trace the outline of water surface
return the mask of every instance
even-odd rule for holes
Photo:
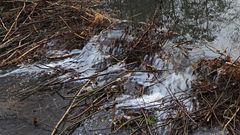
[[[129,20],[133,22],[138,22],[150,20],[154,17],[161,26],[166,27],[169,31],[173,31],[178,33],[186,39],[190,39],[198,43],[193,46],[200,45],[207,45],[217,49],[223,52],[226,50],[228,54],[236,58],[240,55],[239,48],[240,10],[240,0],[208,0],[204,1],[198,0],[133,0],[110,0],[106,2],[106,5],[115,11],[117,10],[117,17]],[[198,53],[204,51],[204,55],[212,56],[215,57],[216,55],[207,49],[203,48],[194,52]]]

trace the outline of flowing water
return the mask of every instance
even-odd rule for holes
[[[137,0],[133,1],[129,0],[108,0],[105,6],[109,6],[116,11],[116,15],[122,19],[126,19],[135,22],[139,22],[148,20],[153,18],[154,13],[155,14],[154,18],[163,24],[168,30],[173,31],[178,33],[186,38],[190,38],[196,41],[200,44],[206,44],[218,49],[222,51],[227,50],[227,52],[235,58],[239,56],[239,25],[240,17],[239,13],[240,11],[239,6],[240,0],[209,0],[205,1],[195,0]],[[206,55],[215,56],[214,54],[209,54],[206,51]]]
[[[119,110],[123,109],[142,108],[140,107],[150,108],[159,107],[163,98],[169,94],[167,89],[174,91],[183,91],[191,88],[191,82],[195,77],[191,68],[191,64],[201,58],[214,58],[220,55],[214,51],[218,50],[231,56],[236,59],[240,56],[239,44],[240,40],[239,36],[240,34],[240,0],[205,0],[207,1],[194,0],[106,0],[102,6],[114,10],[115,15],[129,25],[150,20],[154,17],[161,25],[160,31],[174,31],[180,36],[172,41],[168,41],[165,49],[172,55],[172,63],[159,58],[157,54],[152,58],[152,60],[156,69],[172,69],[176,64],[180,70],[172,70],[161,75],[158,80],[154,80],[155,76],[144,73],[135,73],[128,76],[128,83],[141,85],[148,90],[148,93],[140,97],[136,97],[131,93],[125,93],[116,99],[116,106]],[[57,110],[68,103],[57,96],[47,94],[36,97],[32,97],[19,103],[14,97],[14,91],[20,91],[34,85],[41,85],[44,80],[54,74],[54,68],[59,68],[72,71],[76,74],[75,79],[90,76],[100,72],[103,73],[124,70],[124,63],[118,63],[114,65],[107,62],[110,52],[108,46],[115,40],[121,37],[123,33],[122,27],[117,27],[101,33],[92,37],[82,50],[49,50],[48,54],[55,53],[61,53],[74,54],[74,57],[42,65],[38,64],[28,65],[19,65],[16,69],[0,70],[0,88],[1,92],[0,97],[0,123],[5,123],[0,125],[0,135],[32,135],[38,134],[40,135],[49,134],[52,127],[62,115],[62,110]],[[95,129],[107,128],[110,119],[107,113],[102,112],[95,116],[100,117],[106,115],[105,122],[101,118],[88,120],[73,134],[109,134],[110,130],[104,131],[92,131]],[[178,40],[188,40],[192,41],[190,45],[185,46],[181,49],[172,48]],[[201,130],[195,134],[211,134],[216,133],[215,128],[214,131],[209,131]],[[58,79],[68,80],[72,74],[64,74]],[[182,49],[188,50],[188,57],[181,54]],[[191,110],[191,104],[187,101],[185,101],[186,106]],[[56,43],[52,41],[45,46],[52,46]],[[104,80],[99,82],[99,86],[104,84]],[[133,37],[130,36],[126,38],[131,41]],[[36,126],[35,119],[39,121]],[[156,115],[160,115],[159,111]]]

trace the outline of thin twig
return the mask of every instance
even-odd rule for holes
[[[51,135],[55,135],[58,129],[58,128],[69,113],[71,111],[72,107],[75,102],[77,98],[85,88],[88,84],[89,86],[90,81],[87,81],[81,89],[79,89],[79,90],[76,94],[74,98],[72,100],[68,108],[65,112],[64,114],[58,122],[51,133]]]

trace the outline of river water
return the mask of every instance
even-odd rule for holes
[[[110,6],[115,11],[117,16],[120,16],[121,19],[125,19],[129,20],[133,22],[139,22],[153,19],[153,15],[155,15],[155,19],[163,24],[168,30],[176,32],[185,37],[190,38],[195,41],[201,42],[203,44],[213,45],[214,47],[223,51],[227,49],[227,52],[235,57],[239,57],[239,45],[238,47],[239,39],[239,4],[239,0],[209,0],[205,1],[195,0],[137,0],[133,1],[129,0],[109,0],[106,5]]]
[[[231,56],[236,60],[240,54],[240,37],[240,0],[205,0],[207,1],[194,0],[106,0],[101,7],[112,10],[116,17],[123,22],[134,27],[135,24],[151,20],[154,17],[161,25],[160,31],[172,31],[178,33],[179,36],[171,41],[168,41],[165,49],[172,55],[173,59],[170,63],[162,59],[156,54],[153,59],[155,68],[160,69],[171,69],[176,65],[181,68],[176,71],[170,71],[163,74],[158,79],[163,81],[154,80],[155,76],[147,73],[135,73],[125,76],[129,78],[127,83],[132,83],[141,85],[149,91],[140,97],[137,97],[129,91],[119,96],[115,101],[117,109],[150,108],[158,107],[161,103],[161,99],[169,94],[167,90],[169,88],[173,91],[183,91],[191,88],[191,80],[195,79],[191,65],[193,63],[201,58],[214,58],[220,56],[217,52],[221,52]],[[117,27],[101,33],[92,37],[82,50],[49,50],[48,54],[55,53],[60,53],[74,54],[74,57],[43,64],[20,65],[14,69],[0,70],[0,78],[1,100],[0,117],[0,123],[5,123],[0,125],[0,134],[13,135],[17,134],[22,135],[28,134],[30,135],[37,134],[42,135],[49,134],[53,127],[47,124],[56,123],[64,111],[57,108],[63,108],[68,102],[58,97],[52,98],[51,94],[43,94],[38,97],[30,98],[20,103],[14,103],[17,101],[12,94],[16,91],[21,91],[33,86],[42,85],[43,81],[55,74],[53,68],[59,68],[72,71],[76,74],[75,79],[84,77],[88,77],[97,73],[105,73],[115,71],[124,70],[124,64],[120,63],[114,64],[105,62],[109,57],[110,51],[107,46],[111,46],[111,43],[122,36],[123,32],[122,27]],[[107,128],[110,118],[104,121],[93,118],[85,122],[74,134],[109,134],[110,131],[96,131],[93,129]],[[180,40],[189,40],[191,43],[179,49],[170,48]],[[218,134],[216,129],[208,131],[202,130],[194,134]],[[59,79],[67,80],[71,78],[71,74],[63,74]],[[33,119],[39,119],[39,126],[34,125]],[[188,57],[181,54],[182,49],[187,51]],[[45,46],[54,46],[55,41],[51,41]],[[191,104],[187,101],[185,101],[189,110],[191,110]],[[100,117],[105,114],[108,117],[107,113],[102,112],[95,117]],[[130,36],[126,38],[130,41],[134,38]],[[102,80],[98,85],[105,84]],[[156,117],[162,113],[156,112]],[[62,91],[70,86],[66,86]],[[123,131],[122,134],[128,134]]]

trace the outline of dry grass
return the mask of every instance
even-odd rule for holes
[[[195,114],[198,119],[198,123],[203,126],[211,127],[213,126],[217,127],[221,127],[225,130],[232,134],[240,134],[240,124],[239,126],[240,119],[240,115],[239,111],[240,107],[240,87],[239,83],[240,79],[240,62],[237,60],[233,62],[229,56],[222,58],[221,57],[213,60],[203,60],[198,63],[198,68],[199,76],[197,80],[193,84],[193,90],[196,94],[196,98],[198,102],[197,108],[202,111]]]
[[[1,14],[0,43],[0,67],[19,64],[24,62],[40,60],[41,59],[46,59],[44,56],[44,45],[54,39],[60,40],[63,44],[58,48],[66,48],[68,49],[81,48],[87,40],[91,37],[94,32],[98,32],[105,28],[111,24],[111,20],[106,17],[100,13],[94,11],[89,8],[90,4],[85,1],[76,1],[72,0],[68,1],[45,1],[40,1],[25,2],[21,1],[4,1],[0,2],[0,5],[4,8]],[[90,3],[95,3],[97,2],[91,1]]]

